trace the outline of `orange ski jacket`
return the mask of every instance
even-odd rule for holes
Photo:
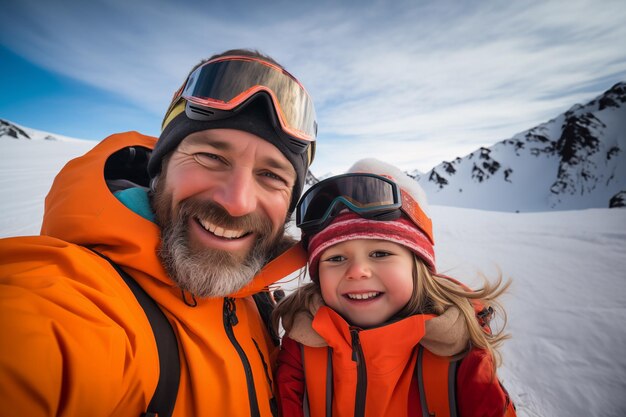
[[[151,150],[157,139],[129,132],[110,136],[83,156],[69,162],[56,177],[46,200],[41,236],[0,239],[0,392],[1,416],[140,416],[154,393],[159,374],[158,354],[150,324],[135,297],[116,271],[104,260],[87,248],[91,248],[107,256],[133,277],[156,302],[170,322],[178,339],[181,371],[180,385],[173,415],[178,417],[207,415],[232,416],[272,416],[272,358],[274,347],[251,295],[306,263],[302,253],[290,251],[267,265],[246,288],[229,298],[197,299],[195,304],[185,302],[180,291],[166,273],[155,254],[159,244],[159,228],[124,206],[110,191],[105,180],[109,157],[122,149]]]
[[[285,336],[279,355],[276,378],[279,407],[284,417],[294,417],[308,415],[313,417],[334,416],[359,416],[378,417],[429,416],[428,412],[424,413],[425,397],[444,401],[436,416],[454,415],[446,406],[448,401],[455,401],[459,415],[468,417],[489,416],[515,416],[515,411],[507,393],[496,378],[492,376],[493,362],[485,350],[473,349],[454,367],[442,366],[447,359],[438,357],[422,348],[422,353],[427,355],[419,362],[423,368],[421,376],[427,380],[422,386],[418,381],[419,374],[416,370],[420,342],[426,333],[425,323],[431,316],[417,315],[389,324],[365,330],[348,325],[342,317],[328,307],[320,307],[313,321],[313,329],[327,342],[328,346],[304,346]],[[448,388],[449,371],[456,372],[456,391],[423,394],[422,390]]]

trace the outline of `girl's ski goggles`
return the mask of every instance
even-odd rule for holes
[[[206,62],[191,73],[181,88],[175,93],[171,104],[164,118],[162,129],[166,127],[170,121],[184,110],[190,119],[203,121],[216,120],[229,117],[246,101],[259,93],[263,93],[275,110],[281,129],[288,137],[286,144],[293,153],[304,153],[310,144],[314,143],[317,132],[316,114],[312,100],[302,85],[287,71],[271,63],[257,58],[242,56],[225,56]]]
[[[379,175],[364,173],[350,173],[329,178],[314,185],[303,195],[296,207],[296,224],[304,233],[311,234],[318,232],[329,224],[333,218],[346,208],[364,218],[375,220],[387,221],[397,219],[403,213],[428,236],[429,240],[434,244],[431,219],[424,213],[417,202],[406,192],[390,179]]]

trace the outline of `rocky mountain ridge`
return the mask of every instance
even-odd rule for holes
[[[488,147],[483,147],[461,158],[443,162],[424,174],[413,172],[409,173],[424,187],[432,204],[505,211],[533,211],[579,209],[598,207],[607,207],[621,200],[618,195],[626,191],[626,82],[617,84],[595,99],[584,105],[577,104],[554,119]]]

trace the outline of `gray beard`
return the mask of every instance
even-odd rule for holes
[[[270,220],[257,215],[250,215],[243,218],[234,218],[227,214],[224,209],[212,202],[184,201],[180,204],[179,211],[175,217],[171,215],[171,198],[158,192],[153,201],[157,222],[161,227],[161,245],[158,254],[166,271],[181,289],[199,297],[225,297],[234,293],[246,286],[276,252],[278,242],[284,233],[284,227],[273,234]],[[187,228],[190,220],[195,222],[195,216],[211,219],[212,222],[232,228],[253,231],[259,236],[249,253],[243,258],[226,251],[208,248],[196,249],[190,245]]]

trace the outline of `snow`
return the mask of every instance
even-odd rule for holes
[[[534,416],[624,416],[626,411],[626,358],[620,353],[626,345],[626,331],[624,325],[626,318],[626,275],[626,209],[595,209],[571,211],[515,214],[436,206],[430,208],[433,218],[439,269],[452,276],[471,277],[479,270],[494,277],[499,271],[514,281],[503,301],[509,318],[508,329],[513,338],[503,345],[504,368],[500,370],[500,376],[518,406],[519,415]]]
[[[44,210],[44,199],[56,174],[68,160],[80,155],[92,148],[98,142],[73,140],[73,141],[34,140],[13,139],[5,136],[0,138],[0,191],[3,196],[0,203],[0,236],[6,236],[38,234]]]
[[[626,416],[626,358],[622,353],[626,342],[626,209],[597,209],[527,213],[507,213],[431,205],[430,210],[434,223],[438,269],[471,284],[479,283],[474,278],[479,270],[491,277],[500,272],[514,281],[503,301],[508,314],[508,330],[513,336],[503,347],[504,364],[498,373],[517,405],[519,416]],[[85,141],[69,141],[17,140],[0,136],[0,187],[3,197],[0,201],[0,236],[38,234],[43,210],[43,201],[55,174],[68,160],[89,150],[96,143]]]

